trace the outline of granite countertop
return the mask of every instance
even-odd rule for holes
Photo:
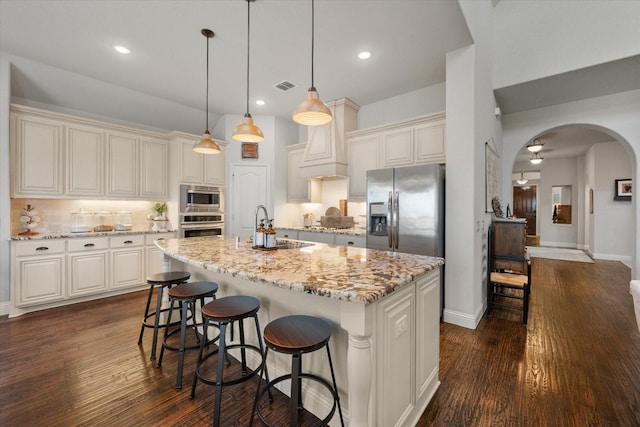
[[[173,233],[178,230],[167,229],[165,230],[141,230],[121,231],[99,232],[62,233],[46,234],[30,235],[26,236],[16,235],[11,236],[9,240],[15,240],[17,241],[28,240],[56,239],[69,238],[95,237],[114,236],[149,234]]]
[[[366,230],[357,228],[333,228],[317,226],[308,227],[296,226],[282,226],[278,227],[274,227],[277,229],[286,230],[307,231],[321,233],[328,233],[349,235],[362,236],[366,236]]]
[[[444,259],[426,256],[397,253],[361,248],[313,243],[298,249],[280,249],[272,251],[252,249],[250,242],[242,241],[236,246],[235,237],[201,237],[182,239],[169,239],[155,242],[156,246],[168,255],[180,261],[212,271],[237,277],[260,284],[275,286],[293,291],[328,297],[340,300],[360,302],[367,304],[375,302],[387,295],[444,264]]]

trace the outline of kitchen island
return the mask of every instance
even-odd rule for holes
[[[305,314],[325,318],[332,326],[331,350],[343,409],[349,426],[395,426],[414,425],[438,387],[439,339],[440,267],[444,259],[343,246],[290,241],[289,248],[270,251],[253,249],[250,242],[237,242],[235,238],[229,236],[163,240],[155,243],[165,255],[165,269],[185,268],[191,272],[193,280],[211,280],[219,284],[218,296],[241,294],[256,296],[261,302],[259,316],[262,327],[274,319],[291,314]],[[326,414],[332,403],[310,384],[303,395],[306,409],[318,415]],[[317,352],[304,356],[304,369],[330,379],[326,355]],[[282,358],[270,358],[269,369],[272,378],[289,371],[290,360],[282,354]],[[331,425],[340,425],[335,415]]]

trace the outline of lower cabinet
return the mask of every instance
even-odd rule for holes
[[[163,267],[161,253],[154,244],[155,240],[175,237],[175,233],[149,234],[48,239],[11,242],[11,302],[10,317],[30,311],[39,310],[139,289],[146,285],[146,275],[161,272]]]
[[[355,235],[336,233],[288,229],[277,229],[277,237],[293,239],[322,243],[365,248],[366,246],[366,237],[362,235]]]

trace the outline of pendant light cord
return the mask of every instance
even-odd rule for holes
[[[314,91],[314,36],[315,32],[314,28],[314,24],[315,20],[314,13],[315,8],[314,7],[314,0],[311,1],[312,5],[312,29],[311,50],[311,87]]]
[[[208,118],[209,98],[208,94],[209,90],[209,40],[209,36],[205,35],[206,39],[206,45],[207,49],[206,58],[206,133],[210,132],[209,131],[208,126]]]
[[[247,89],[246,104],[246,115],[249,115],[249,76],[250,64],[249,66],[250,58],[250,4],[252,0],[247,0],[248,9],[247,10],[247,62],[246,85]]]

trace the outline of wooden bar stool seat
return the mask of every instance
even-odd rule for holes
[[[172,272],[164,272],[151,275],[146,278],[149,290],[143,319],[138,341],[138,345],[141,345],[145,328],[154,328],[151,355],[150,359],[153,360],[156,358],[156,351],[158,334],[158,330],[167,326],[165,322],[160,321],[161,313],[168,312],[168,308],[162,309],[162,295],[165,287],[170,288],[174,285],[177,285],[186,282],[190,277],[191,273],[183,271],[176,271]],[[157,288],[157,298],[156,307],[150,311],[150,305],[153,293]],[[149,320],[153,318],[153,323]]]
[[[196,318],[196,306],[198,299],[200,302],[200,306],[204,307],[204,298],[211,297],[215,299],[215,295],[218,289],[218,283],[204,281],[187,283],[169,289],[168,294],[170,301],[170,307],[166,327],[157,367],[161,367],[162,362],[165,349],[178,352],[178,364],[176,384],[176,389],[182,389],[182,379],[184,355],[185,350],[200,348],[200,339],[198,335],[197,328],[203,326],[203,322],[198,322]],[[181,311],[180,327],[170,331],[172,314],[175,302],[179,303]],[[197,344],[186,346],[186,331],[187,327],[193,329],[196,337]],[[168,344],[169,338],[179,332],[179,347]],[[209,340],[209,343],[214,342],[218,337]],[[190,325],[187,324],[189,319],[193,320]],[[187,315],[189,310],[191,311],[191,316]]]
[[[259,382],[251,421],[256,411],[261,421],[269,426],[273,426],[266,419],[261,410],[260,403],[265,393],[275,385],[286,380],[291,380],[289,423],[291,427],[296,426],[298,419],[298,410],[303,408],[302,399],[302,379],[308,379],[321,384],[329,391],[333,399],[333,405],[328,415],[318,425],[327,425],[333,416],[337,405],[342,426],[344,426],[344,422],[328,343],[331,336],[331,327],[327,322],[320,318],[304,315],[291,315],[274,320],[266,326],[263,334],[266,347],[264,368],[267,383],[261,391],[261,376]],[[302,355],[321,349],[326,346],[328,359],[332,380],[332,384],[321,377],[314,374],[302,372]],[[283,375],[269,381],[266,362],[269,350],[292,355],[291,373]]]
[[[252,296],[235,295],[217,299],[206,304],[202,309],[204,328],[191,393],[191,398],[195,397],[195,391],[198,380],[210,385],[216,385],[213,426],[219,426],[222,387],[239,383],[250,379],[262,370],[264,363],[264,350],[262,346],[262,340],[261,331],[257,314],[260,307],[260,301]],[[227,350],[240,349],[241,372],[239,376],[232,376],[224,377],[224,362],[226,357],[227,365],[231,363],[228,358]],[[245,340],[244,319],[253,318],[255,325],[258,345],[249,344]],[[217,348],[204,353],[207,341],[207,332],[209,325],[219,328],[219,336]],[[226,344],[226,338],[227,327],[235,321],[239,321],[239,344]],[[246,350],[258,353],[261,361],[254,371],[248,369],[246,359]],[[217,354],[216,377],[206,374],[205,362]]]

